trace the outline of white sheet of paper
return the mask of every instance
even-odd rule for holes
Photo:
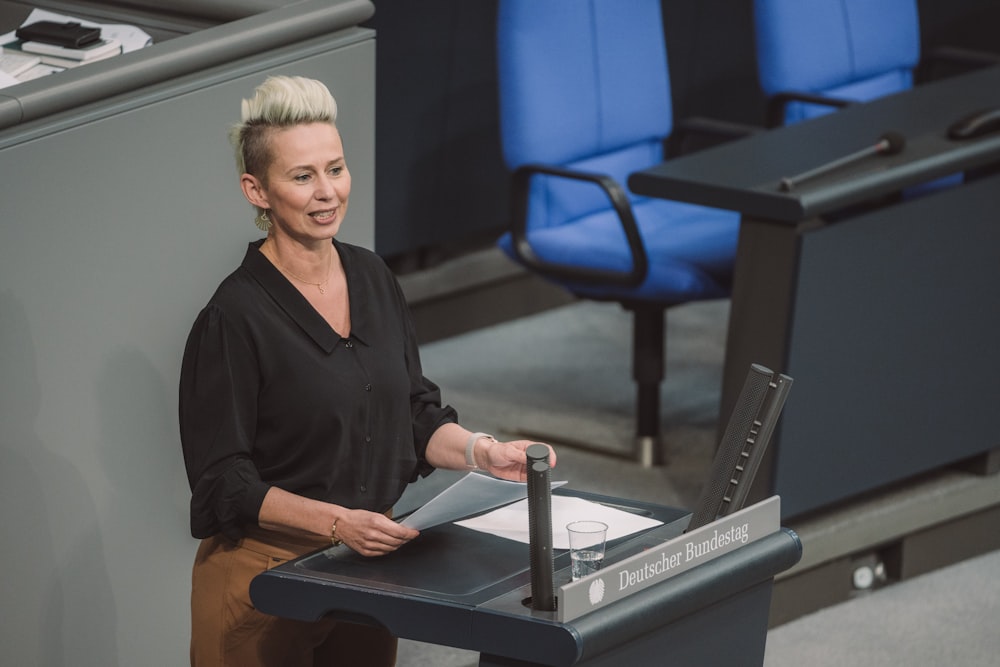
[[[568,534],[565,527],[568,523],[579,520],[595,520],[605,522],[609,527],[607,537],[608,541],[661,525],[660,521],[576,497],[553,495],[551,500],[553,549],[569,549]],[[456,525],[530,544],[527,499],[471,519],[456,521]]]
[[[504,505],[527,497],[527,484],[500,479],[487,475],[476,473],[468,473],[418,509],[399,522],[417,530],[422,530]],[[552,482],[552,489],[564,485],[566,481]]]
[[[4,72],[0,70],[0,88],[3,88],[21,83],[21,81],[15,77]]]

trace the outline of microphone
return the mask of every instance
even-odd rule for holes
[[[531,592],[531,604],[533,609],[541,611],[556,611],[557,602],[554,592],[554,557],[552,543],[551,485],[550,478],[549,451],[547,447],[538,443],[527,446],[526,453],[528,468],[527,488],[528,494],[529,545]]]
[[[795,176],[781,178],[780,189],[786,192],[790,191],[797,185],[807,180],[830,172],[873,155],[893,155],[902,151],[905,145],[905,138],[898,132],[890,131],[881,135],[878,142],[873,145],[822,165],[818,167]]]

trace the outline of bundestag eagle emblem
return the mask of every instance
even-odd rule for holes
[[[592,605],[597,605],[603,600],[605,592],[605,585],[602,578],[596,578],[590,585],[588,590],[589,600]]]

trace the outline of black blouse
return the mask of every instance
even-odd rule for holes
[[[196,319],[184,350],[179,391],[180,433],[191,491],[191,534],[198,539],[220,533],[238,539],[244,525],[255,525],[265,494],[272,485],[312,499],[381,512],[391,507],[409,482],[432,471],[424,456],[431,435],[443,424],[458,419],[454,409],[441,406],[439,387],[423,377],[416,339],[406,302],[395,278],[379,257],[370,251],[333,240],[346,273],[350,301],[351,335],[343,339],[259,251],[262,241],[251,242],[241,266],[226,278]]]

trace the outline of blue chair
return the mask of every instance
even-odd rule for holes
[[[921,76],[929,77],[937,69],[967,70],[999,63],[998,55],[945,47],[921,54],[920,24],[916,0],[753,0],[759,82],[769,101],[766,124],[771,127],[794,123],[828,113],[853,103],[864,102],[911,88]]]
[[[825,114],[852,103],[863,102],[908,89],[913,85],[914,70],[920,60],[920,37],[916,0],[755,0],[754,11],[759,81],[769,100],[768,125],[772,127],[797,122]]]
[[[504,158],[511,171],[512,228],[498,243],[512,259],[581,298],[617,302],[633,314],[633,376],[637,384],[636,458],[647,467],[660,462],[660,386],[664,376],[664,318],[667,307],[693,301],[723,298],[729,294],[739,223],[736,213],[676,202],[635,196],[622,186],[630,174],[663,161],[664,143],[674,129],[667,58],[659,0],[499,0],[497,35],[501,135]]]

